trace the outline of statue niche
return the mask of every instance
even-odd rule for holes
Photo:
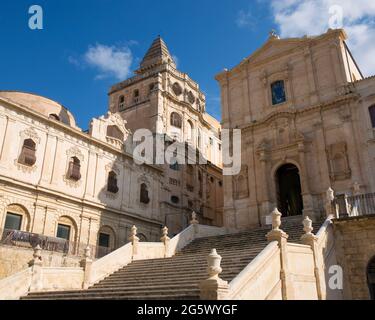
[[[249,197],[248,176],[248,170],[247,166],[242,166],[241,172],[235,177],[233,179],[233,185],[234,199],[238,200],[240,199],[244,199]]]
[[[347,146],[346,142],[341,142],[339,143],[333,144],[328,147],[329,160],[330,166],[330,176],[332,180],[336,181],[349,179],[351,176],[351,170],[349,164],[347,150]]]

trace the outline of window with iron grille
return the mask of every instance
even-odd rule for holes
[[[177,128],[182,128],[182,119],[180,115],[178,113],[174,112],[171,115],[170,121],[171,125]]]
[[[31,139],[26,139],[23,144],[20,156],[19,157],[18,162],[24,165],[29,166],[33,166],[36,162],[36,143]]]
[[[80,168],[81,168],[80,161],[77,157],[72,157],[69,163],[68,174],[67,172],[67,177],[72,180],[77,181],[81,179]]]
[[[148,189],[146,184],[144,182],[142,185],[141,183],[140,192],[140,202],[146,204],[148,204],[150,202]]]
[[[108,176],[108,183],[107,190],[112,193],[118,193],[119,189],[117,183],[117,176],[115,172],[111,171]]]

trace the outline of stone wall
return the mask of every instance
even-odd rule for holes
[[[337,254],[338,264],[343,268],[344,282],[343,294],[345,299],[369,299],[370,297],[367,282],[367,267],[369,262],[375,255],[375,216],[369,216],[365,217],[358,217],[346,218],[338,220],[334,220],[334,232],[336,240]]]
[[[28,262],[32,261],[33,255],[33,249],[29,248],[16,247],[14,246],[0,245],[0,279],[4,278],[23,270],[28,268]],[[42,251],[43,266],[48,267],[79,267],[79,261],[83,258],[74,256],[67,256],[61,253],[45,251]]]

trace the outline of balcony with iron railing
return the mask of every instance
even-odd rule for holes
[[[344,194],[336,196],[333,202],[335,208],[336,214],[336,218],[340,219],[344,218],[366,216],[375,215],[375,193],[369,193],[365,194],[358,194],[349,196]]]
[[[110,248],[69,241],[64,239],[53,237],[43,235],[39,234],[16,230],[6,229],[0,229],[0,245],[12,246],[26,248],[35,248],[38,244],[42,250],[73,256],[83,256],[86,248],[90,247],[92,253],[94,258],[100,258],[108,254],[112,251]]]

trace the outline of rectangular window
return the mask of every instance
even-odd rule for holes
[[[4,229],[16,230],[21,230],[22,216],[20,215],[10,213],[7,213],[6,218]]]
[[[110,236],[109,234],[101,233],[99,235],[99,247],[103,247],[108,248],[110,247]]]
[[[70,239],[70,233],[71,227],[67,225],[59,224],[58,223],[57,236],[56,234],[57,238],[59,238],[64,239],[69,241]]]

